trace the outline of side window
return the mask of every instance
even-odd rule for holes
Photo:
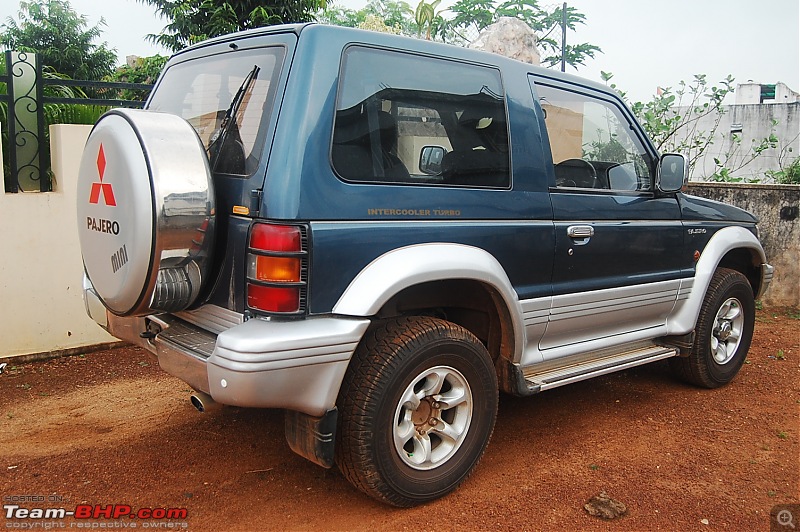
[[[505,101],[499,72],[491,68],[397,52],[355,46],[347,49],[343,58],[331,152],[332,166],[342,179],[352,182],[506,188],[510,187],[509,153]]]
[[[555,169],[557,187],[633,191],[650,190],[652,186],[651,159],[641,142],[631,131],[631,124],[615,104],[583,94],[538,84],[535,87],[543,111]]]

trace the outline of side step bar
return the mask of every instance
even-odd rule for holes
[[[589,359],[585,354],[578,359],[555,366],[548,364],[546,368],[539,365],[528,368],[524,371],[525,380],[531,393],[542,391],[602,375],[649,363],[678,355],[678,349],[650,344],[645,346],[601,356],[596,353]]]

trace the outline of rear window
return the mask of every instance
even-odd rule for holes
[[[174,65],[168,69],[153,95],[148,109],[175,114],[187,120],[197,132],[207,152],[216,172],[244,176],[252,174],[257,169],[264,141],[266,120],[261,119],[270,114],[274,100],[277,81],[285,52],[283,47],[270,47],[199,58]],[[244,89],[238,109],[232,117],[224,135],[221,130],[226,113],[240,88]],[[253,80],[247,82],[252,73]]]
[[[355,46],[347,49],[343,58],[331,154],[333,168],[342,179],[353,182],[505,188],[510,187],[508,135],[504,94],[500,73],[494,68],[403,53]]]

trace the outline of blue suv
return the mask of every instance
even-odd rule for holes
[[[286,409],[286,438],[293,451],[327,468],[337,464],[346,478],[368,495],[397,506],[410,506],[448,494],[466,478],[483,454],[495,424],[499,391],[521,396],[662,359],[687,382],[712,389],[733,380],[746,356],[753,332],[755,299],[765,291],[773,275],[757,237],[756,218],[743,210],[683,194],[686,161],[679,154],[660,155],[620,98],[604,85],[478,51],[372,32],[310,24],[264,28],[205,41],[172,56],[143,111],[111,110],[98,121],[85,146],[78,186],[78,225],[85,266],[84,293],[88,313],[110,333],[154,352],[162,368],[195,388],[191,400],[201,412],[219,404]]]

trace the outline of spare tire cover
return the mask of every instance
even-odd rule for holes
[[[115,109],[103,115],[94,127],[86,143],[79,169],[77,203],[79,237],[86,273],[100,299],[111,312],[120,315],[144,315],[158,311],[179,311],[193,304],[208,273],[213,243],[214,194],[207,157],[200,140],[190,124],[178,116],[141,110]]]

